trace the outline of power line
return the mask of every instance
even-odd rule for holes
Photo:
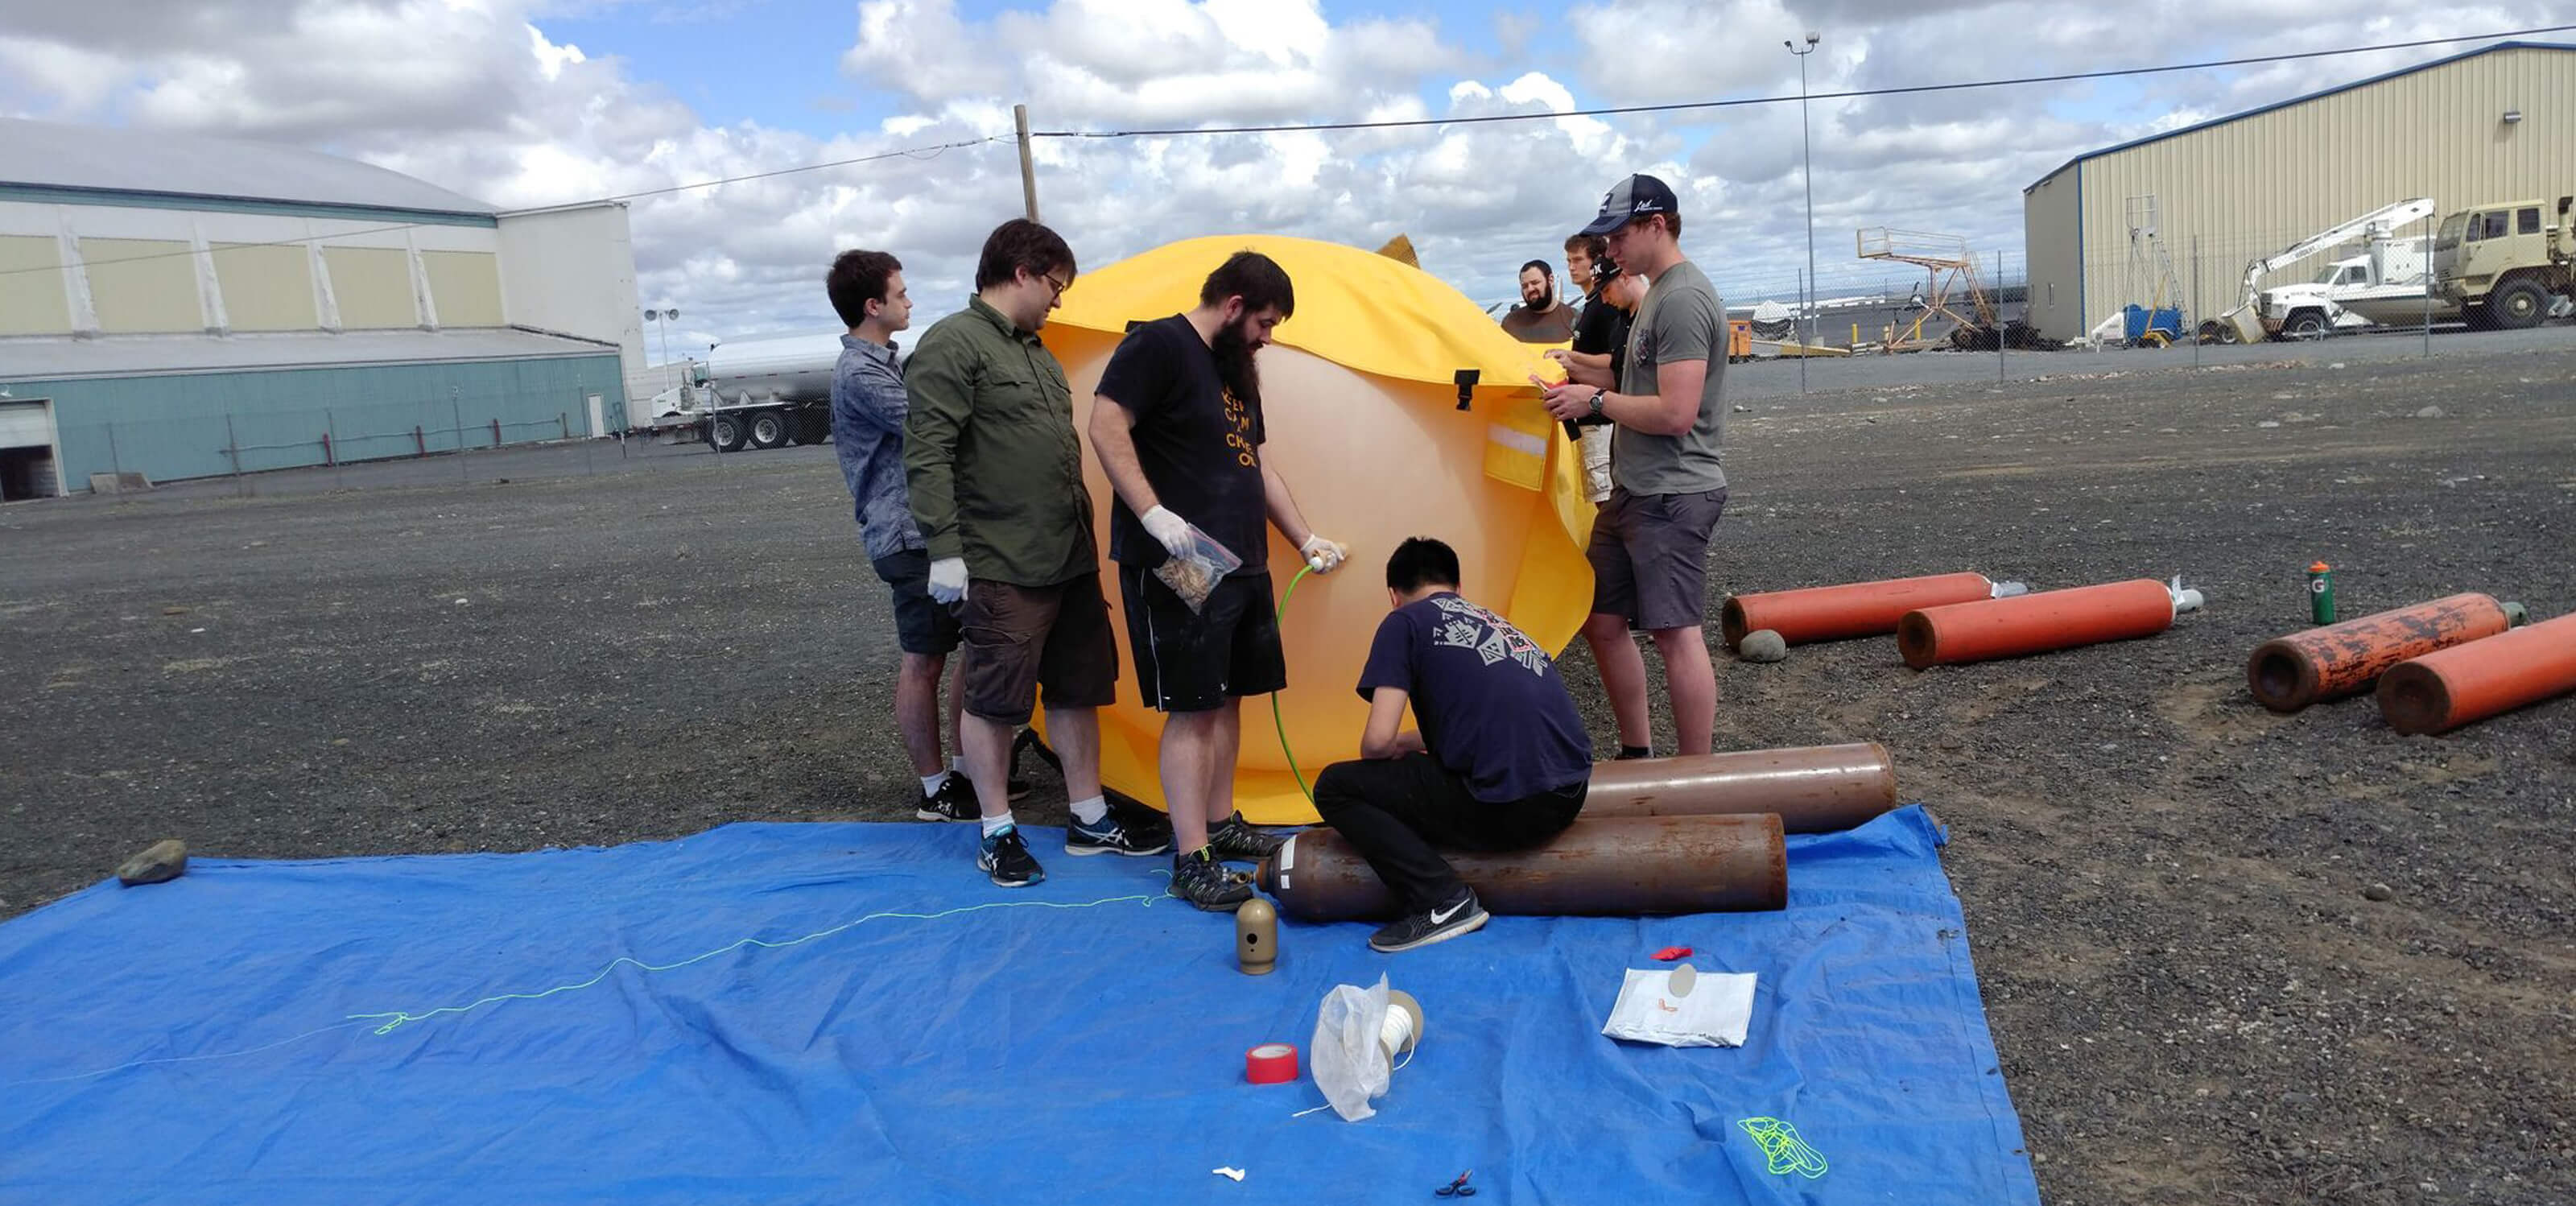
[[[499,212],[496,216],[588,207],[880,161],[900,157],[927,160],[945,151],[980,146],[1006,139],[1002,137],[989,137],[911,148],[787,168],[587,199]],[[311,236],[250,243],[227,243],[226,247],[286,247],[372,234],[395,232],[448,223],[404,222]],[[193,257],[197,252],[192,248],[181,251],[148,253],[104,259],[82,261],[84,268],[170,258]],[[0,276],[37,272],[67,272],[67,265],[59,265],[0,269]]]
[[[1499,123],[1747,107],[1795,102],[1802,98],[1789,95],[1556,111],[1431,118],[1241,126],[1093,131],[1032,131],[1032,137],[1089,139],[1385,129]],[[2112,78],[2306,60],[2401,49],[2576,31],[2576,25],[2560,25],[2511,31],[2136,68],[2111,69],[1969,82],[1905,86],[1810,94],[1804,99],[1844,99],[1931,93]]]

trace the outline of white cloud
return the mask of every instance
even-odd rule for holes
[[[2576,0],[2433,10],[2384,0],[2280,0],[2252,30],[2019,0],[1604,0],[1541,21],[1495,15],[1500,55],[1462,52],[1431,19],[1334,19],[1317,0],[1037,0],[989,19],[962,18],[953,0],[861,0],[837,65],[881,107],[875,127],[828,139],[752,123],[713,123],[664,83],[545,34],[551,14],[752,22],[764,10],[728,0],[199,0],[184,6],[108,0],[16,10],[0,43],[0,112],[167,127],[296,143],[354,155],[508,207],[635,192],[1008,133],[1012,101],[1027,101],[1042,131],[1536,114],[1541,120],[1368,130],[1130,139],[1041,138],[1035,147],[1043,212],[1093,267],[1174,238],[1255,230],[1373,245],[1404,231],[1431,267],[1482,301],[1510,295],[1517,263],[1555,250],[1622,174],[1657,171],[1684,196],[1689,248],[1732,295],[1788,283],[1805,262],[1803,158],[1795,103],[1644,115],[1570,116],[1603,105],[1796,95],[1799,63],[1779,44],[1814,27],[1824,39],[1806,65],[1817,93],[2140,65],[2269,50],[2303,50],[2571,20]],[[1851,257],[1851,230],[1876,225],[1951,231],[2020,259],[2020,188],[2081,151],[2448,53],[2440,48],[2118,82],[1844,98],[1813,104],[1817,260],[1828,284],[1888,275]],[[1016,156],[1007,142],[649,197],[633,208],[642,294],[689,316],[674,346],[829,324],[818,277],[834,250],[862,244],[896,250],[927,315],[960,305],[983,232],[1021,206]]]

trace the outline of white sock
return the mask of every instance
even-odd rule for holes
[[[936,795],[945,785],[951,777],[952,770],[944,770],[934,774],[921,777],[922,790],[925,797]]]
[[[989,838],[1014,827],[1014,816],[1007,810],[998,816],[986,816],[981,818],[983,836]]]
[[[948,759],[947,771],[963,773],[962,755],[953,755]]]
[[[1104,795],[1095,795],[1086,799],[1072,802],[1069,807],[1074,817],[1085,825],[1097,825],[1108,815],[1108,809]]]

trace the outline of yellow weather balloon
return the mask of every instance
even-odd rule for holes
[[[1555,366],[1506,334],[1472,302],[1436,278],[1394,259],[1341,245],[1284,237],[1234,236],[1184,240],[1080,276],[1042,334],[1071,381],[1077,431],[1087,431],[1091,399],[1107,360],[1129,325],[1189,310],[1206,275],[1236,250],[1256,250],[1279,262],[1294,283],[1297,307],[1260,356],[1267,462],[1285,478],[1314,530],[1349,547],[1350,564],[1297,586],[1282,628],[1290,687],[1277,698],[1287,742],[1283,749],[1264,699],[1247,700],[1236,788],[1238,806],[1257,824],[1293,824],[1317,819],[1290,770],[1290,750],[1309,781],[1328,763],[1355,757],[1367,709],[1354,690],[1372,635],[1389,609],[1382,568],[1393,547],[1410,535],[1435,536],[1458,549],[1467,596],[1495,608],[1545,648],[1562,651],[1588,610],[1593,580],[1582,553],[1592,520],[1574,447],[1540,408],[1530,374],[1559,379]],[[1117,703],[1101,712],[1103,780],[1116,790],[1163,807],[1156,752],[1162,717],[1140,701],[1131,655],[1124,658]],[[1085,462],[1110,605],[1120,608],[1114,568],[1106,560],[1112,491],[1086,444]],[[1269,557],[1275,597],[1303,562],[1274,531]]]

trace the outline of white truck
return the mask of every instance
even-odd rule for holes
[[[2435,244],[2435,288],[2476,327],[2528,328],[2576,302],[2576,229],[2570,228],[2576,196],[2560,196],[2552,207],[2539,200],[2487,203],[2454,213],[2440,223]]]
[[[2429,198],[2415,198],[2388,205],[2319,232],[2247,266],[2240,305],[2202,326],[2203,341],[2259,342],[2267,338],[2314,338],[2339,325],[2365,325],[2376,320],[2354,308],[2353,302],[2392,315],[2395,297],[2404,286],[2388,284],[2403,258],[2391,253],[2395,229],[2432,216],[2436,207]],[[2356,237],[2365,240],[2364,273],[2346,278],[2343,271],[2350,261],[2339,261],[2314,281],[2265,290],[2262,283],[2270,273]],[[2420,285],[2414,295],[2419,315],[2423,299]],[[2418,251],[2415,271],[2420,279],[2422,254]]]
[[[657,428],[691,430],[719,453],[825,442],[830,433],[830,384],[840,350],[837,338],[801,336],[717,346],[706,361],[685,360],[682,383],[655,396],[653,408]]]
[[[2261,292],[2261,310],[2266,328],[2277,330],[2281,338],[2314,338],[2329,330],[2365,328],[2373,325],[2412,326],[2457,318],[2457,307],[2431,293],[2426,282],[2429,238],[2422,236],[2404,239],[2389,239],[2385,226],[2375,226],[2367,238],[2364,253],[2329,262],[2312,281],[2270,287]]]

